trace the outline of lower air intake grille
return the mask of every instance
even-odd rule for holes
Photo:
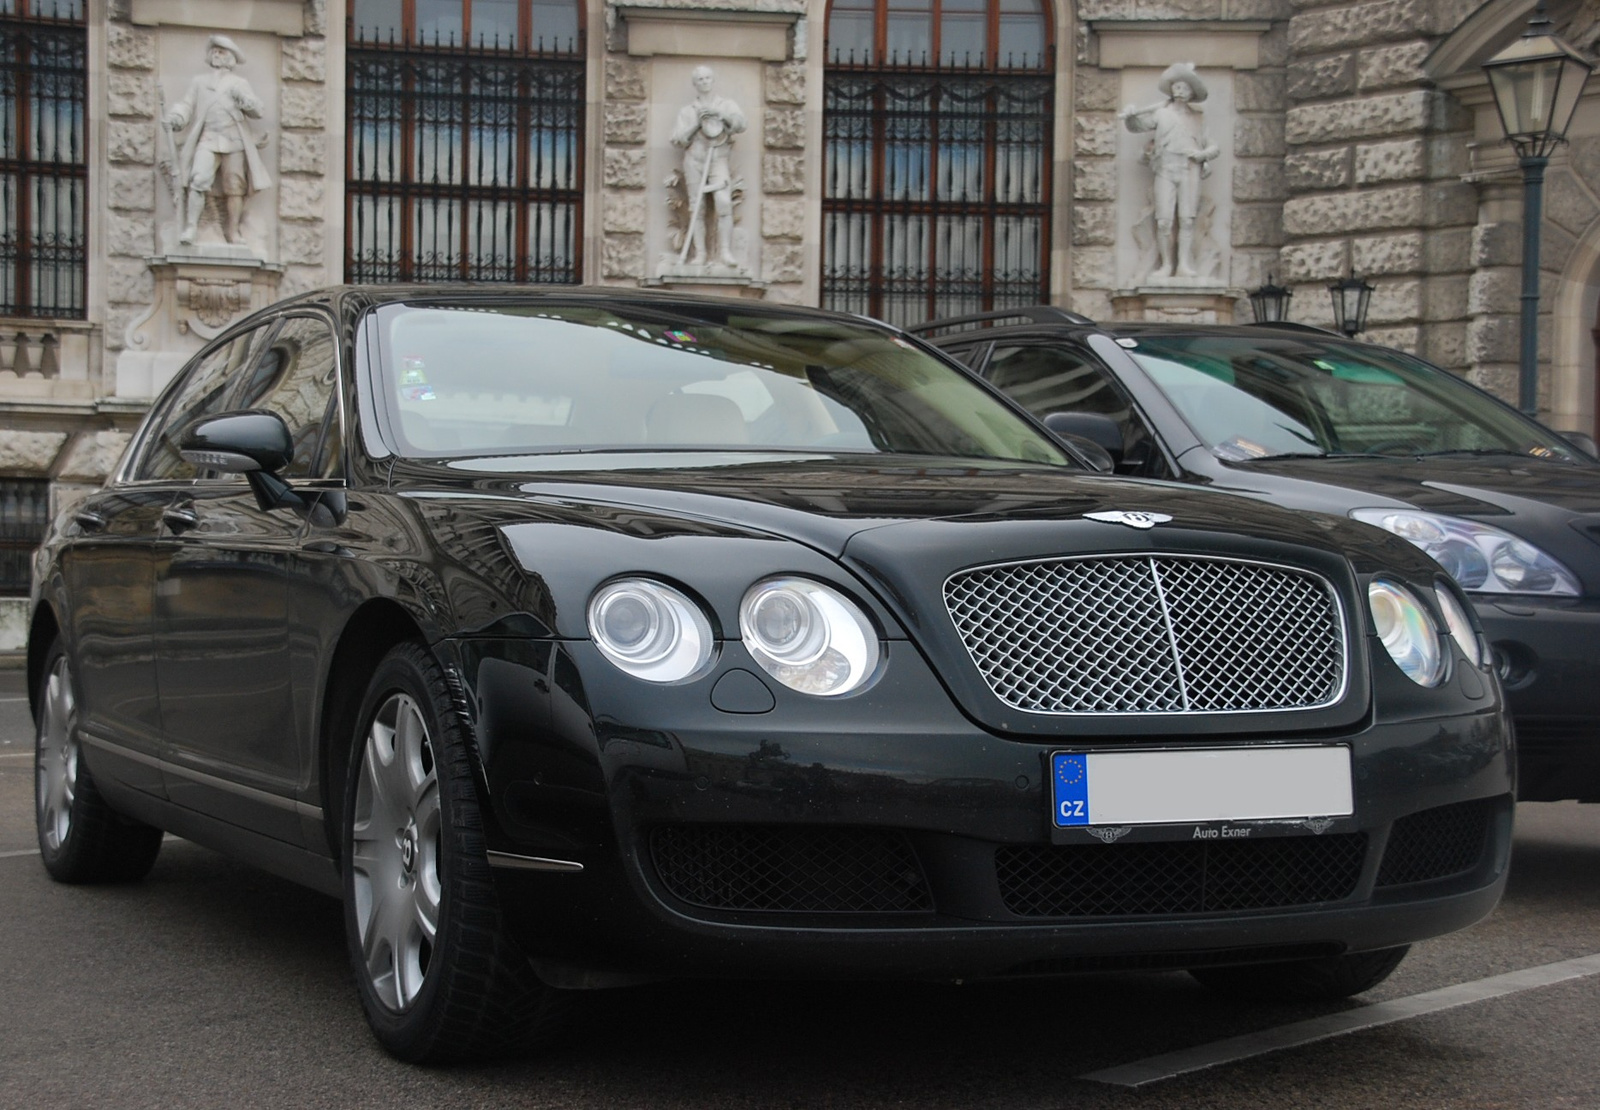
[[[808,913],[891,913],[930,912],[933,908],[931,894],[916,855],[903,834],[873,830],[796,827],[672,825],[655,827],[649,838],[650,855],[661,882],[673,897],[692,905],[721,910]]]
[[[1289,837],[1237,842],[1168,842],[1102,846],[1004,847],[997,852],[997,870],[1003,901],[1012,912],[1024,916],[1081,917],[1193,914],[1302,905],[1346,899],[1355,891],[1366,851],[1365,833],[1312,837]]]
[[[1382,887],[1434,881],[1470,872],[1476,868],[1482,858],[1494,812],[1495,800],[1485,799],[1439,807],[1407,816],[1394,823],[1376,883]]]

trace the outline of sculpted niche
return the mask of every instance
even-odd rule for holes
[[[1202,214],[1215,207],[1204,203],[1205,182],[1211,175],[1212,163],[1221,153],[1221,147],[1209,137],[1201,104],[1210,93],[1191,63],[1175,63],[1162,72],[1156,84],[1163,99],[1142,106],[1128,105],[1118,114],[1128,132],[1152,134],[1142,160],[1153,176],[1153,208],[1136,222],[1135,240],[1147,241],[1149,220],[1153,220],[1157,261],[1147,280],[1152,284],[1183,284],[1207,281],[1208,276],[1198,257],[1198,240],[1203,239]]]
[[[161,120],[163,141],[162,166],[180,222],[179,243],[196,244],[209,195],[221,194],[221,236],[230,245],[243,244],[242,225],[249,197],[274,184],[259,150],[271,137],[260,122],[264,106],[247,79],[233,71],[244,62],[239,48],[227,35],[211,35],[207,52],[208,70],[192,78],[183,97],[164,111]],[[180,151],[172,136],[186,131]]]
[[[738,103],[713,92],[715,77],[711,67],[700,65],[691,74],[695,97],[678,111],[670,142],[683,151],[681,166],[667,182],[676,256],[663,259],[663,274],[736,276],[748,274],[747,267],[735,252],[735,207],[742,195],[742,181],[734,177],[729,163],[735,137],[746,130],[747,120]]]

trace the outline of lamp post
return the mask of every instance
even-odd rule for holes
[[[1332,283],[1328,287],[1333,304],[1336,328],[1347,337],[1352,338],[1365,329],[1370,299],[1376,287],[1363,278],[1358,277],[1352,272],[1348,278]]]
[[[1289,302],[1292,297],[1292,291],[1286,287],[1274,284],[1273,277],[1269,273],[1267,283],[1249,293],[1255,323],[1277,323],[1287,319]]]
[[[1555,34],[1545,11],[1544,0],[1539,1],[1524,35],[1484,63],[1507,139],[1514,145],[1524,177],[1522,282],[1518,406],[1528,416],[1537,416],[1537,322],[1539,297],[1540,229],[1544,175],[1551,153],[1564,139],[1584,86],[1594,66]]]

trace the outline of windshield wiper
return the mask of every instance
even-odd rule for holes
[[[1544,458],[1549,459],[1561,459],[1565,457],[1553,451],[1547,455],[1536,455],[1528,451],[1509,448],[1496,447],[1494,448],[1450,449],[1415,453],[1415,457],[1422,458],[1445,457],[1514,457],[1522,459]]]

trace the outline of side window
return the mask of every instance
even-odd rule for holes
[[[988,348],[988,343],[975,344],[957,347],[942,347],[941,350],[946,354],[958,360],[968,367],[976,367],[980,364],[982,356]]]
[[[1038,418],[1054,412],[1092,412],[1110,416],[1126,427],[1132,416],[1131,406],[1121,391],[1097,364],[1069,349],[1058,346],[1029,346],[996,347],[986,375],[993,384]]]
[[[282,475],[289,479],[339,477],[342,472],[342,448],[334,403],[337,368],[335,333],[330,325],[318,317],[291,317],[286,320],[259,356],[229,405],[230,409],[265,409],[284,418],[296,450],[292,462]]]
[[[198,477],[198,470],[179,456],[177,440],[182,430],[195,420],[228,410],[227,399],[241,376],[251,364],[253,354],[273,325],[268,325],[241,334],[203,353],[187,370],[183,381],[151,433],[133,476],[137,480],[189,480]]]
[[[984,374],[997,387],[1039,419],[1056,412],[1097,413],[1113,419],[1122,430],[1123,447],[1120,457],[1113,451],[1118,473],[1158,477],[1169,477],[1165,463],[1151,435],[1124,392],[1107,371],[1089,356],[1061,344],[996,346]]]

